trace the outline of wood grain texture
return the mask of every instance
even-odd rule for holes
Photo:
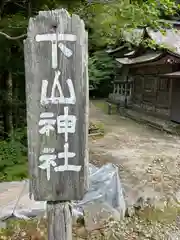
[[[30,193],[34,194],[34,199],[38,201],[57,201],[78,200],[82,199],[88,185],[87,173],[88,169],[88,113],[89,109],[88,80],[88,41],[87,32],[85,31],[84,22],[76,15],[69,16],[65,10],[61,9],[59,10],[39,12],[38,16],[29,20],[29,25],[27,34],[27,38],[24,42],[25,68],[26,78],[27,114],[28,134],[28,154],[29,164],[30,186]],[[76,130],[74,134],[68,134],[69,151],[75,153],[76,157],[68,159],[70,164],[83,166],[80,172],[67,171],[63,172],[55,172],[51,166],[50,179],[48,182],[46,171],[39,168],[40,163],[39,158],[44,148],[55,148],[56,154],[64,151],[65,138],[63,134],[57,134],[57,131],[51,133],[49,137],[39,134],[39,128],[38,123],[40,119],[40,114],[46,112],[52,112],[55,116],[64,115],[64,108],[66,105],[69,109],[69,115],[73,115],[77,117],[76,126]],[[48,86],[47,95],[50,96],[55,74],[55,70],[52,67],[52,43],[47,41],[39,42],[35,40],[37,34],[56,33],[65,34],[73,34],[77,36],[77,40],[74,42],[63,41],[62,43],[74,52],[71,58],[66,58],[58,47],[58,69],[61,73],[59,80],[61,84],[62,90],[65,97],[69,97],[69,90],[66,81],[71,78],[74,86],[76,98],[76,105],[60,104],[49,104],[43,107],[40,103],[42,80],[48,80]],[[64,159],[56,159],[57,166],[64,164]]]
[[[65,202],[65,203],[56,202],[58,203],[50,202],[52,203],[48,202],[47,205],[47,209],[48,229],[48,239],[51,240],[72,240],[72,220],[70,208],[69,203]]]

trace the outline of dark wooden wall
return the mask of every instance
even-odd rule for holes
[[[168,78],[163,78],[159,76],[162,74],[169,73],[174,71],[174,69],[177,69],[177,65],[171,64],[165,64],[167,65],[145,66],[144,66],[140,68],[134,68],[130,69],[130,73],[134,80],[132,95],[132,102],[134,106],[142,108],[149,111],[156,112],[163,115],[168,116],[169,116],[170,112],[171,98],[171,79],[167,77]]]

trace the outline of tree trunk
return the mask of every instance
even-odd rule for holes
[[[15,129],[19,127],[19,121],[20,123],[19,118],[20,118],[18,109],[20,108],[19,100],[18,98],[18,94],[17,79],[13,79],[12,86],[12,112],[13,124],[13,128]]]
[[[3,116],[4,134],[4,138],[6,139],[12,131],[13,129],[12,112],[12,75],[11,71],[6,71],[4,74],[4,87],[3,100],[4,98],[3,105]]]
[[[32,15],[32,2],[30,1],[28,1],[28,17],[29,19]]]
[[[1,19],[4,9],[6,2],[5,0],[1,0],[0,3],[0,19]]]

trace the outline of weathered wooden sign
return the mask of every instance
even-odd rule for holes
[[[84,22],[76,15],[69,16],[65,9],[40,12],[38,16],[29,20],[29,24],[27,38],[24,42],[27,106],[28,142],[29,153],[30,185],[35,200],[40,201],[57,201],[78,200],[82,199],[86,190],[87,182],[87,175],[88,151],[87,147],[88,129],[88,63],[87,32],[85,31]]]

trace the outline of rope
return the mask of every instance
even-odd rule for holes
[[[22,189],[22,190],[19,195],[14,207],[12,212],[11,215],[2,219],[3,222],[13,217],[15,217],[14,213],[20,200],[23,193],[25,189],[27,182],[27,180],[26,180]]]
[[[23,187],[21,192],[20,193],[18,197],[17,202],[16,202],[12,212],[12,216],[14,216],[14,213],[19,202],[24,191],[26,186],[27,180],[26,180]]]

